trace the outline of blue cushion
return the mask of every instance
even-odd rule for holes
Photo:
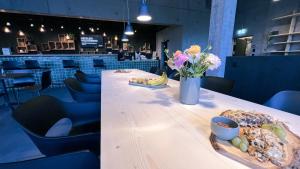
[[[63,118],[58,121],[49,129],[45,135],[47,137],[55,137],[68,136],[72,128],[72,121],[68,118]]]

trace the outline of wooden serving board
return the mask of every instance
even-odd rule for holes
[[[296,166],[300,168],[300,137],[295,134],[289,130],[288,126],[287,126],[283,123],[282,123],[285,129],[287,136],[286,135],[287,144],[286,155],[287,155],[285,163],[284,161],[284,166],[280,167],[275,165],[269,161],[267,162],[259,162],[255,157],[251,156],[246,152],[243,152],[239,149],[233,146],[229,141],[225,141],[217,138],[213,133],[210,136],[210,141],[214,149],[219,153],[243,164],[251,168],[266,168],[271,169],[284,168],[294,166]],[[225,113],[224,111],[221,115]]]
[[[136,83],[129,82],[129,85],[137,86],[150,88],[157,89],[164,88],[168,86],[167,84],[154,86],[147,85]]]

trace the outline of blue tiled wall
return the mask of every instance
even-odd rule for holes
[[[152,66],[159,66],[159,61],[155,60],[147,60],[125,61],[117,61],[117,55],[102,54],[104,55],[45,55],[37,56],[39,55],[31,56],[0,56],[0,61],[9,60],[14,60],[18,62],[20,66],[24,65],[24,60],[37,60],[41,67],[49,68],[52,72],[52,80],[53,86],[63,86],[63,80],[69,77],[74,77],[74,72],[75,74],[76,69],[67,69],[63,68],[62,60],[74,60],[79,66],[82,71],[86,73],[95,73],[101,75],[102,69],[98,68],[94,68],[93,63],[93,59],[103,59],[106,67],[105,69],[138,69],[146,71],[149,71]],[[42,70],[34,70],[36,80],[39,84]]]

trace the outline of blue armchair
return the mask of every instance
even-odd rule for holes
[[[73,99],[78,102],[92,102],[90,101],[100,102],[101,96],[101,86],[96,84],[94,84],[82,83],[73,78],[67,78],[69,79],[65,79],[64,82]]]
[[[43,154],[49,156],[81,150],[89,150],[98,154],[100,149],[100,103],[77,103],[63,102],[51,96],[38,96],[26,102],[13,111],[13,118],[18,122]],[[71,129],[63,135],[54,136],[47,136],[47,134],[61,119],[68,119],[72,122],[68,127]],[[66,126],[62,125],[62,127],[57,129],[57,134],[64,130]]]
[[[100,161],[93,153],[89,152],[77,152],[75,153],[66,154],[50,157],[46,157],[30,160],[15,162],[8,163],[4,163],[0,164],[0,169],[99,169],[100,167]]]
[[[300,115],[300,103],[299,105],[300,97],[300,91],[280,91],[270,98],[264,105],[270,107],[284,111],[298,115]]]

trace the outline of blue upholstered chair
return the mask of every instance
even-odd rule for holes
[[[270,98],[264,105],[270,107],[284,111],[298,115],[300,115],[300,91],[280,91]]]
[[[7,163],[4,163],[0,164],[0,169],[100,169],[100,161],[93,153],[89,152],[75,152],[77,153],[72,153],[55,156],[50,157],[46,157],[35,159],[23,161]]]
[[[99,75],[95,74],[87,74],[79,70],[78,69],[74,75],[78,81],[82,82],[83,83],[99,84],[101,83],[101,80]]]
[[[100,146],[100,103],[93,103],[95,102],[85,103],[63,102],[51,96],[38,96],[26,102],[15,109],[12,114],[14,118],[22,127],[43,154],[49,156],[82,150],[89,150],[99,154]],[[63,121],[67,121],[69,123],[60,123]]]
[[[73,99],[78,102],[89,102],[93,101],[100,102],[101,94],[101,86],[97,84],[94,84],[82,83],[73,78],[67,78],[69,79],[65,79],[64,82]]]
[[[210,76],[206,76],[201,78],[201,87],[206,89],[221,93],[226,94],[230,94],[234,86],[234,81],[227,79],[219,77]]]

